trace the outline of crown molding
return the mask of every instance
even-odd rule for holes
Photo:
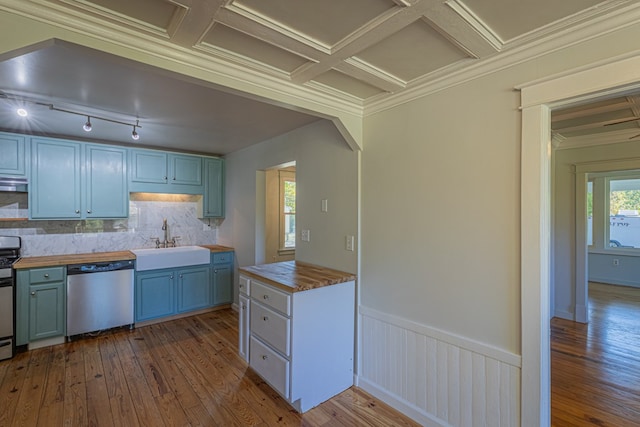
[[[509,43],[505,44],[501,53],[482,59],[464,60],[449,67],[424,76],[409,83],[404,91],[382,97],[375,97],[365,101],[364,105],[365,117],[412,101],[417,99],[473,80],[514,66],[545,55],[621,29],[638,23],[640,19],[640,3],[624,0],[606,3],[611,7],[597,9],[598,13],[591,9],[582,14],[573,15],[569,18],[570,26],[565,25],[564,29],[552,34],[545,26],[545,36],[536,38],[530,33],[527,43],[520,41],[514,47]],[[555,23],[555,28],[561,28],[561,23]],[[460,66],[460,62],[464,63],[464,67]],[[469,61],[475,62],[469,65]]]
[[[0,0],[0,10],[15,14],[101,41],[111,43],[127,49],[184,66],[191,67],[210,74],[213,78],[208,82],[242,92],[244,95],[285,107],[297,109],[325,117],[335,116],[341,113],[362,117],[363,109],[361,100],[341,98],[310,87],[296,84],[269,73],[265,73],[248,67],[246,63],[240,63],[216,56],[211,52],[205,52],[179,46],[132,28],[83,14],[67,7],[44,0]]]
[[[574,149],[595,146],[634,142],[640,143],[640,140],[630,139],[640,133],[640,129],[628,129],[624,130],[609,132],[598,134],[598,133],[577,137],[566,138],[559,136],[556,140],[555,136],[552,140],[554,144],[554,149],[559,150]]]

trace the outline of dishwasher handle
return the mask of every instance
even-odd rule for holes
[[[72,275],[96,273],[113,271],[134,269],[134,260],[122,260],[120,261],[102,262],[83,264],[75,264],[67,266],[67,275]]]

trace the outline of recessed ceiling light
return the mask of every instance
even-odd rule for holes
[[[28,115],[28,114],[27,110],[23,108],[20,108],[16,110],[17,114],[22,117],[27,117]]]

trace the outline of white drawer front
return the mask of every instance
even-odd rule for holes
[[[260,301],[263,304],[267,305],[288,316],[291,316],[291,303],[290,305],[291,295],[277,290],[260,282],[254,280],[251,284],[252,292],[251,296],[256,300]]]
[[[251,280],[247,277],[240,275],[239,280],[239,293],[242,294],[250,296],[250,288]]]
[[[250,343],[250,366],[276,390],[287,399],[289,399],[289,361],[285,359],[258,340],[252,336]]]
[[[290,319],[283,316],[270,309],[259,304],[251,300],[250,313],[251,311],[250,325],[251,333],[257,335],[276,349],[289,358],[290,352]]]

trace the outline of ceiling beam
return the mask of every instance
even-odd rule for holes
[[[232,0],[210,0],[204,1],[184,0],[180,0],[176,2],[187,9],[186,15],[174,24],[172,23],[169,33],[171,34],[170,40],[182,47],[190,48],[196,45],[202,38],[211,26],[213,20],[220,9]]]

